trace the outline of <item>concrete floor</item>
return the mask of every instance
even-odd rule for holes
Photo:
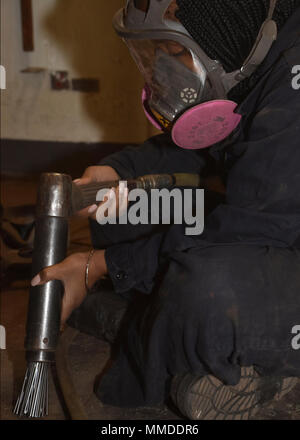
[[[26,365],[25,361],[24,340],[30,277],[30,260],[22,260],[26,262],[12,272],[11,282],[6,284],[2,289],[0,299],[0,324],[6,328],[6,350],[0,350],[1,384],[0,413],[0,419],[5,420],[17,419],[12,413],[12,409],[23,382]],[[146,419],[150,420],[179,419],[178,415],[166,408],[130,410],[125,410],[102,406],[93,393],[93,385],[95,376],[99,373],[109,359],[110,346],[106,343],[87,335],[79,333],[68,348],[68,358],[73,382],[89,419],[108,420],[131,420]],[[35,181],[26,179],[3,179],[1,189],[1,202],[6,207],[34,203],[37,185]],[[275,420],[279,419],[300,420],[300,382],[295,389],[279,402],[273,402],[256,415],[256,419],[262,419]],[[86,220],[75,219],[71,220],[71,234],[70,253],[79,250],[87,250],[90,246],[88,224]],[[67,417],[51,377],[49,396],[49,419],[62,420]],[[11,261],[17,261],[16,253],[3,247],[0,254]]]

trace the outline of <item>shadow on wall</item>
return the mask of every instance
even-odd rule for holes
[[[124,6],[125,0],[57,0],[54,7],[44,21],[43,25],[52,42],[61,50],[72,66],[71,76],[78,78],[98,78],[100,82],[100,93],[82,93],[81,97],[84,110],[95,123],[99,124],[100,135],[99,139],[110,140],[112,133],[117,133],[120,141],[133,138],[132,131],[135,127],[133,121],[136,121],[136,128],[140,133],[135,134],[136,138],[144,139],[147,135],[149,128],[139,104],[140,95],[143,82],[137,69],[129,54],[127,47],[116,34],[112,26],[112,19],[116,11]]]

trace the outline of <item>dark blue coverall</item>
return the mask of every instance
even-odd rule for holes
[[[97,389],[97,394],[102,402],[122,406],[154,405],[163,402],[168,392],[169,380],[174,375],[189,372],[199,375],[213,374],[227,384],[236,385],[240,378],[240,367],[254,365],[263,375],[300,376],[300,351],[292,347],[293,328],[300,323],[300,91],[292,87],[293,67],[300,64],[300,9],[298,9],[280,32],[279,37],[259,71],[259,79],[250,93],[237,110],[243,117],[241,124],[228,139],[210,148],[208,152],[183,150],[173,144],[168,135],[154,137],[138,147],[129,147],[106,158],[100,164],[112,166],[124,180],[146,174],[176,172],[204,173],[207,166],[208,156],[222,165],[227,187],[226,200],[215,207],[206,218],[204,233],[198,236],[185,236],[183,226],[173,225],[163,230],[148,227],[107,225],[103,227],[92,224],[93,240],[95,247],[103,246],[103,233],[106,238],[106,259],[114,290],[122,295],[134,290],[147,300],[131,320],[123,338],[119,353],[112,367],[104,376]]]

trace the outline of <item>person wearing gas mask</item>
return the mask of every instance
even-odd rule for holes
[[[148,0],[128,0],[125,8],[117,13],[113,22],[118,35],[125,41],[145,80],[142,96],[144,111],[151,122],[166,133],[147,140],[142,146],[127,148],[104,159],[100,165],[88,168],[78,183],[134,178],[146,174],[183,172],[220,175],[226,188],[226,199],[217,202],[206,218],[204,233],[195,237],[185,236],[183,225],[172,225],[164,229],[153,226],[107,225],[102,228],[92,219],[93,254],[74,254],[58,265],[45,269],[32,280],[33,286],[57,278],[63,281],[65,288],[62,317],[63,323],[76,307],[71,319],[87,311],[92,296],[86,295],[85,282],[88,265],[88,287],[107,274],[116,294],[127,298],[133,310],[122,332],[119,354],[96,388],[96,393],[103,403],[120,406],[152,406],[162,404],[171,396],[184,415],[192,419],[248,419],[265,402],[281,397],[295,385],[300,374],[300,353],[292,342],[300,318],[300,196],[300,94],[293,86],[293,68],[300,64],[300,0]],[[82,214],[89,215],[98,207],[91,207]]]

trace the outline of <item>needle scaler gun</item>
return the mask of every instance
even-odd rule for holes
[[[63,286],[60,281],[54,280],[43,285],[30,288],[25,344],[27,368],[22,389],[14,409],[16,415],[31,417],[43,417],[48,414],[48,376],[50,363],[55,362],[55,353],[58,341],[60,329],[61,303],[63,292]],[[67,253],[68,231],[68,221],[70,216],[95,202],[97,193],[101,189],[119,186],[119,181],[103,182],[93,182],[87,185],[80,186],[73,184],[70,176],[64,174],[46,173],[41,176],[38,188],[36,211],[36,217],[35,236],[32,265],[32,276],[36,275],[44,268],[58,263],[65,259]],[[154,189],[180,187],[190,187],[205,188],[206,182],[198,174],[171,174],[149,175],[126,181],[129,189],[139,188],[148,191]]]

